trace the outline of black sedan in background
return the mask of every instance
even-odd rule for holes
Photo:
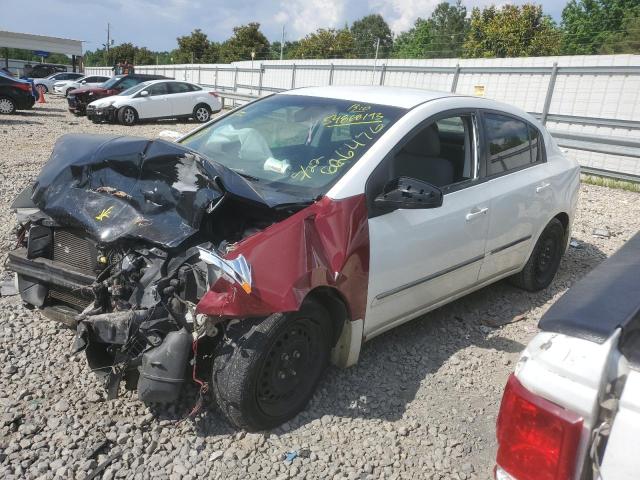
[[[32,108],[36,100],[33,92],[33,88],[30,82],[15,78],[9,75],[4,72],[0,71],[0,114],[11,114],[18,110]]]

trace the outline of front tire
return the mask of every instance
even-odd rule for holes
[[[312,396],[329,360],[332,334],[331,323],[326,309],[316,302],[307,300],[298,312],[272,314],[265,319],[252,319],[242,320],[227,327],[227,340],[219,349],[213,363],[213,392],[218,405],[229,421],[238,427],[251,431],[270,429],[292,418],[304,408]]]
[[[48,93],[48,88],[43,84],[39,84],[35,86],[36,90],[41,94],[45,94]]]
[[[132,126],[136,124],[138,120],[138,116],[136,111],[131,107],[124,107],[118,111],[118,119],[121,124],[128,126]]]
[[[522,271],[510,278],[511,283],[518,287],[531,292],[539,291],[547,287],[552,281],[558,269],[563,251],[565,235],[564,227],[558,219],[553,218],[545,228],[539,238],[534,248],[530,257]]]
[[[13,114],[16,110],[16,104],[14,100],[8,97],[0,97],[0,114]]]
[[[209,121],[211,117],[211,110],[209,106],[205,104],[199,104],[194,107],[193,116],[196,121],[200,123],[205,123]]]

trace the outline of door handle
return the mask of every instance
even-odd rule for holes
[[[485,207],[480,209],[476,208],[475,208],[466,214],[466,220],[469,221],[479,216],[484,215],[488,212],[488,208]]]
[[[536,187],[536,193],[540,193],[552,185],[551,184],[546,182],[545,182],[540,185]]]

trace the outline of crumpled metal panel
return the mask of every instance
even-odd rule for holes
[[[226,192],[270,206],[293,201],[290,197],[275,193],[268,195],[257,191],[252,184],[236,173],[183,146],[161,140],[148,140],[143,138],[77,134],[63,136],[58,141],[47,164],[43,168],[34,185],[32,199],[35,205],[61,225],[80,228],[97,240],[107,243],[126,237],[143,239],[168,248],[175,247],[197,232],[206,209]]]
[[[239,242],[234,250],[225,257],[232,259],[242,254],[252,267],[252,293],[246,293],[238,284],[229,282],[223,278],[219,279],[200,301],[197,307],[199,313],[230,318],[238,318],[268,315],[272,313],[297,310],[307,294],[316,287],[327,286],[337,289],[347,302],[352,319],[365,318],[369,265],[369,239],[366,204],[364,194],[341,200],[335,200],[325,197],[307,208],[276,224]]]

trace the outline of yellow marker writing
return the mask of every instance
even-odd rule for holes
[[[113,207],[114,206],[111,206],[106,209],[104,209],[94,218],[98,221],[101,221],[105,219],[105,218],[109,218],[111,211],[112,213]]]

